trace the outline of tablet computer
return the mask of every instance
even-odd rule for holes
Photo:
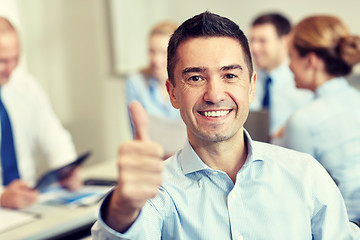
[[[91,154],[91,152],[89,151],[81,155],[74,161],[66,165],[56,169],[50,171],[43,175],[37,182],[34,188],[35,189],[42,190],[53,183],[61,180],[69,176],[72,171],[77,167],[83,163]]]

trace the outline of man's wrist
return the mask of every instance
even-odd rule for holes
[[[123,233],[127,231],[135,221],[137,218],[140,212],[140,210],[131,210],[123,206],[122,206],[117,202],[115,193],[113,191],[105,198],[103,203],[101,207],[101,216],[103,220],[109,227],[118,232]]]

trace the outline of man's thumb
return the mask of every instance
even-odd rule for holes
[[[139,101],[132,101],[129,106],[129,109],[134,128],[135,132],[135,139],[138,140],[149,140],[148,127],[148,116],[145,110]]]

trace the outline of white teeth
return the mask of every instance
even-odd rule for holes
[[[220,111],[209,111],[203,112],[203,115],[209,117],[219,117],[227,115],[230,111],[231,110],[222,110]]]

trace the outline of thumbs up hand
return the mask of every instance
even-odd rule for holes
[[[135,130],[135,139],[122,144],[119,148],[117,165],[118,171],[118,183],[113,193],[104,219],[110,227],[120,232],[126,231],[136,219],[147,200],[156,196],[160,185],[162,181],[163,159],[164,152],[161,146],[155,142],[150,141],[148,133],[148,117],[146,112],[139,102],[135,101],[129,105],[130,114],[132,118]]]

